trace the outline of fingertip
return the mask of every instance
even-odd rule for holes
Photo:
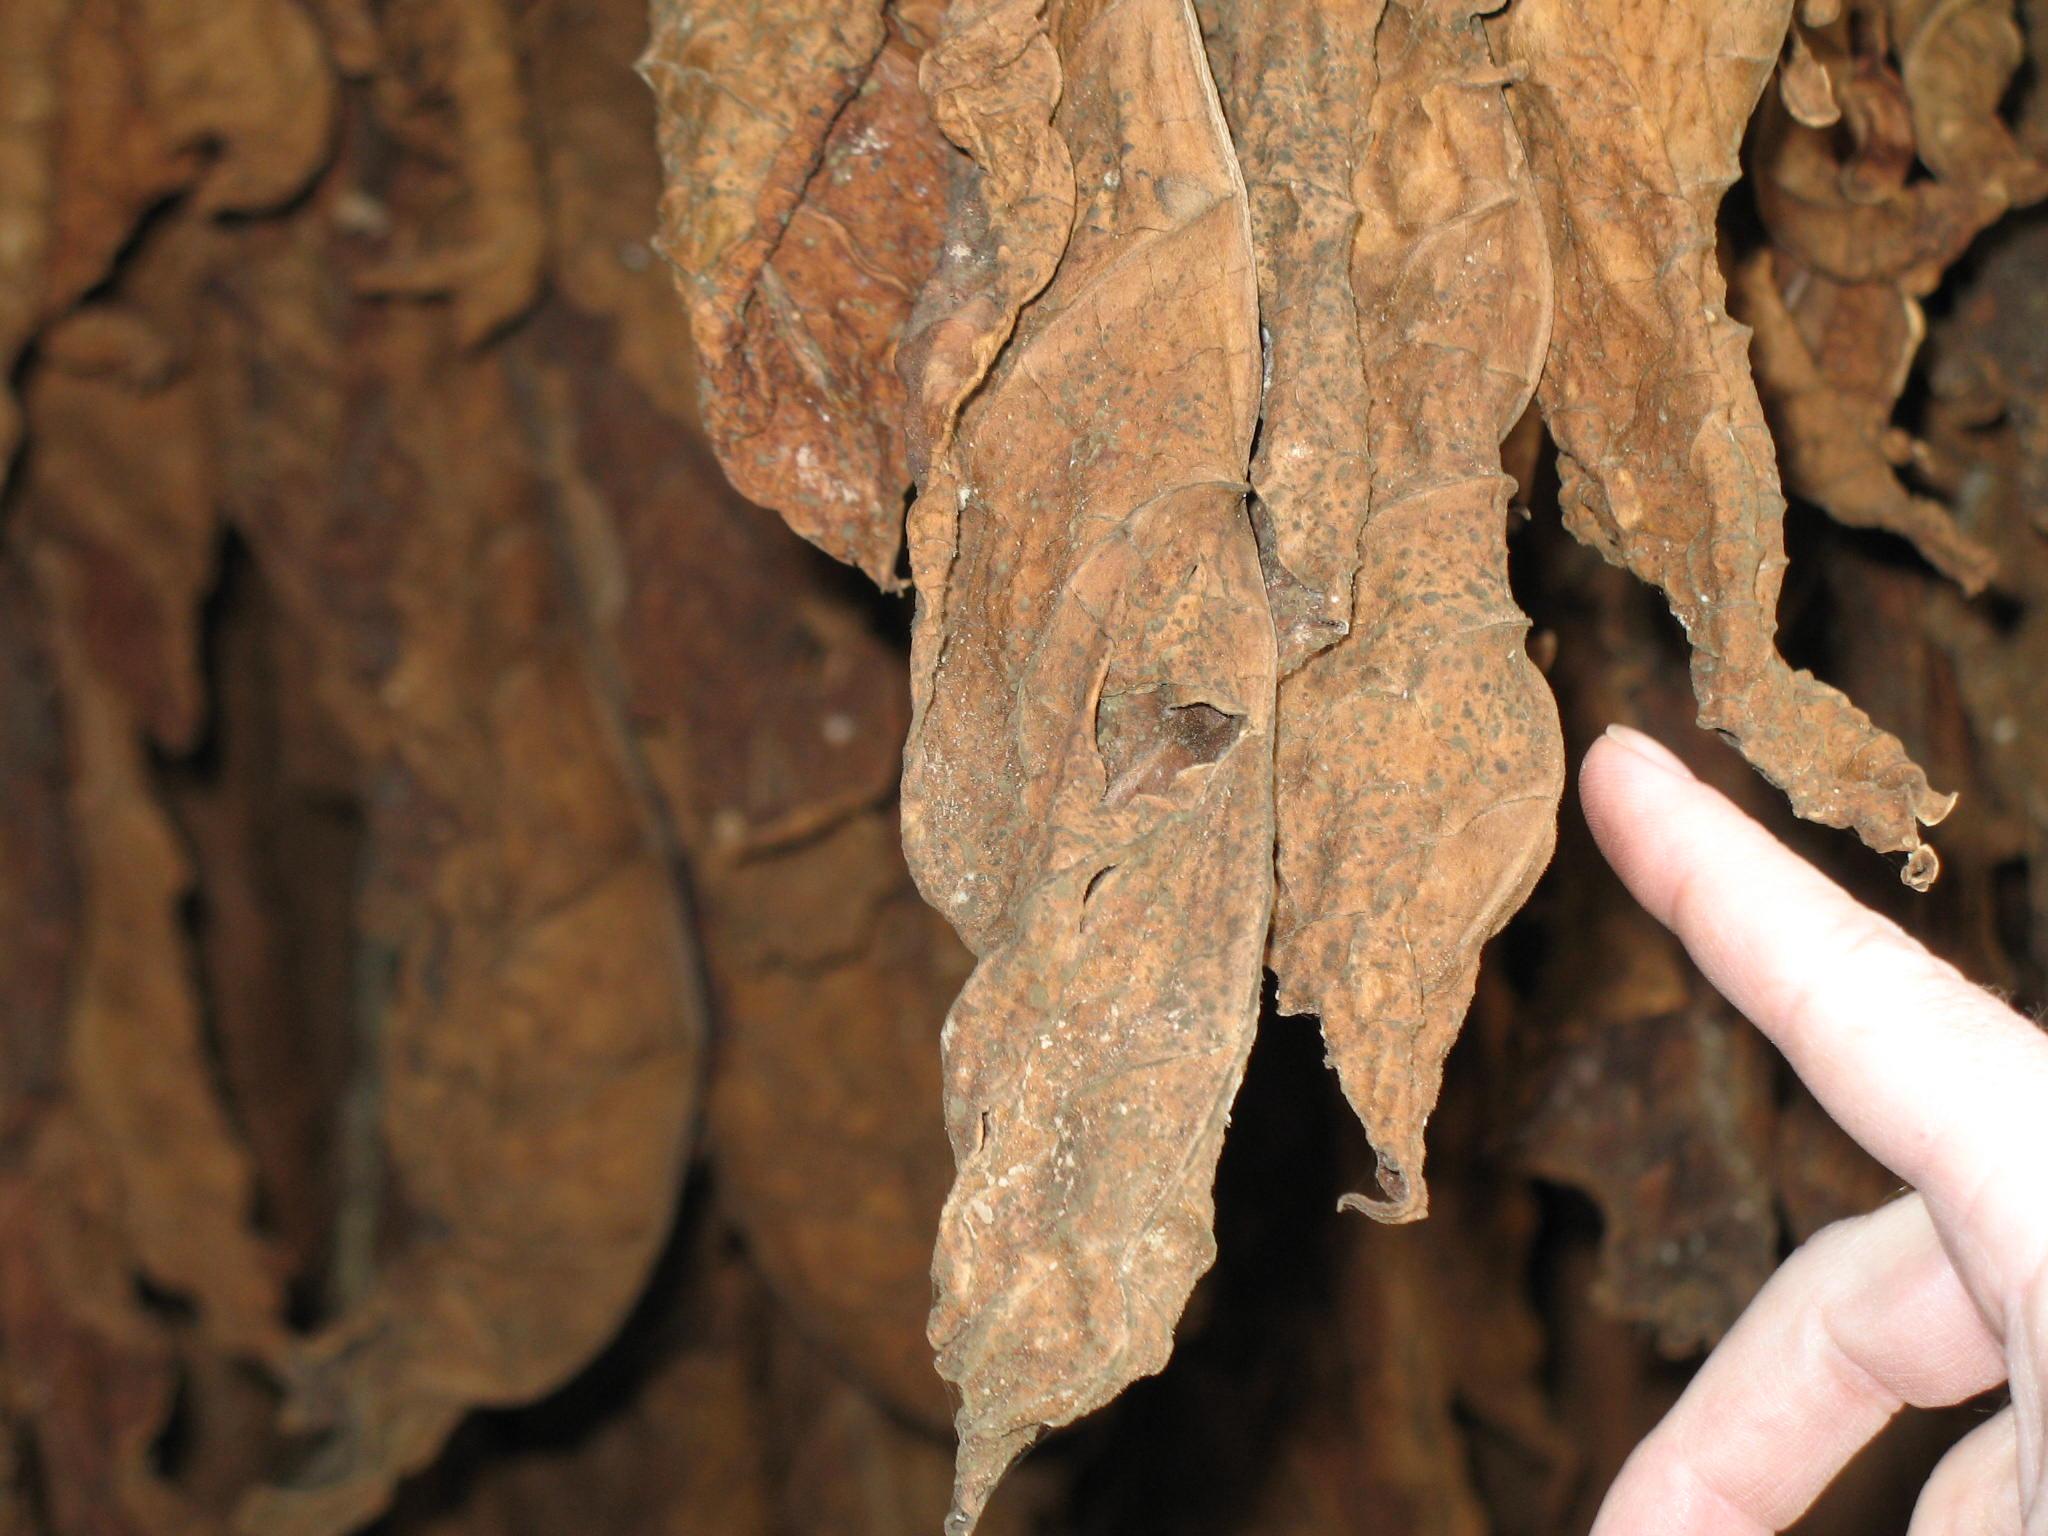
[[[1605,858],[1637,896],[1654,904],[1654,896],[1645,886],[1658,861],[1647,857],[1658,827],[1669,820],[1669,796],[1699,786],[1699,782],[1671,750],[1641,732],[1626,726],[1613,725],[1589,747],[1579,774],[1579,798],[1586,821]]]
[[[1611,723],[1605,731],[1601,740],[1653,767],[1687,781],[1694,781],[1696,777],[1683,761],[1667,746],[1641,731],[1622,723]]]

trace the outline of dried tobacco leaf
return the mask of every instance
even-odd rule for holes
[[[1800,266],[1845,283],[1900,282],[1915,296],[1931,291],[1941,272],[2006,205],[2005,196],[1979,184],[1912,177],[1917,148],[1907,90],[1883,44],[1885,27],[1859,13],[1814,36],[1818,59],[1843,110],[1842,129],[1833,133],[1802,123],[1768,100],[1759,112],[1751,156],[1757,202],[1774,244]]]
[[[755,1262],[805,1333],[901,1414],[940,1426],[948,1415],[925,1337],[931,1239],[952,1167],[940,1125],[922,1112],[938,1099],[938,1026],[969,965],[957,939],[912,888],[886,802],[894,791],[905,706],[890,678],[902,662],[867,626],[865,609],[828,561],[723,487],[700,439],[638,389],[621,361],[640,339],[554,315],[539,322],[567,437],[555,474],[595,509],[577,543],[588,601],[609,618],[633,730],[690,863],[721,1032],[711,1082],[710,1152]],[[665,296],[665,313],[649,316],[677,347],[684,320]]]
[[[62,45],[75,0],[28,0],[0,11],[0,486],[4,483],[21,436],[20,409],[10,388],[16,362],[40,320],[45,258],[56,197],[56,144],[62,116]]]
[[[272,1250],[251,1231],[253,1170],[216,1094],[182,916],[191,881],[190,862],[152,782],[149,748],[189,749],[202,724],[197,631],[200,605],[212,581],[218,512],[205,447],[204,394],[191,376],[142,390],[117,377],[82,378],[44,368],[28,384],[29,418],[38,443],[23,485],[23,538],[52,632],[51,647],[64,700],[70,775],[68,791],[83,900],[66,1028],[67,1089],[116,1190],[135,1268],[163,1291],[189,1300],[205,1333],[226,1348],[267,1355],[276,1345],[282,1278]],[[188,303],[205,232],[191,221],[166,230],[132,264],[126,290],[139,304],[175,313]]]
[[[79,875],[65,789],[68,770],[53,664],[45,637],[46,616],[15,548],[0,549],[0,803],[7,807],[0,832],[0,977],[9,1003],[8,1026],[0,1035],[0,1157],[10,1158],[24,1145],[40,1112],[64,1093],[65,1030],[73,954],[81,915]]]
[[[1996,569],[1988,548],[1961,531],[1945,505],[1910,490],[1900,479],[1894,461],[1908,458],[1911,450],[1890,422],[1926,324],[1917,302],[1890,282],[1844,285],[1765,249],[1734,273],[1734,307],[1755,333],[1750,352],[1789,486],[1821,504],[1839,523],[1885,529],[1909,539],[1927,561],[1970,593],[1981,591]]]
[[[597,1390],[610,1400],[597,1423],[563,1435],[558,1414],[543,1408],[522,1436],[513,1424],[513,1453],[446,1463],[409,1486],[386,1520],[395,1536],[627,1536],[670,1531],[686,1536],[777,1536],[775,1451],[758,1361],[764,1337],[778,1322],[759,1281],[738,1256],[729,1232],[711,1220],[685,1221],[679,1277],[653,1312],[633,1324],[630,1368],[609,1370]]]
[[[1044,21],[1045,0],[955,0],[945,10],[938,37],[920,64],[919,77],[935,123],[973,162],[958,168],[940,258],[906,324],[899,362],[908,397],[906,433],[911,471],[921,479],[950,446],[959,411],[1009,340],[1020,310],[1049,282],[1069,238],[1078,195],[1070,147],[1051,123],[1062,89],[1062,66]],[[920,600],[931,602],[931,581],[919,579]],[[914,529],[909,533],[914,576],[918,552]]]
[[[741,492],[782,512],[796,530],[886,586],[894,585],[909,471],[895,349],[914,297],[936,260],[950,154],[918,91],[918,48],[900,22],[886,30],[879,0],[843,0],[824,6],[741,0],[712,5],[657,3],[654,34],[640,69],[656,91],[668,180],[658,246],[677,266],[702,367],[704,429]]]
[[[649,12],[643,0],[613,0],[573,4],[560,0],[529,10],[519,25],[549,226],[549,291],[578,315],[612,323],[610,359],[585,365],[599,380],[621,369],[667,418],[689,423],[697,414],[697,377],[686,318],[678,313],[676,279],[652,250],[649,211],[662,196],[662,171],[654,134],[654,103],[645,91],[620,88],[620,66],[646,44]],[[691,452],[693,465],[706,459],[701,442]],[[576,365],[579,353],[569,347],[560,361]]]
[[[916,398],[944,405],[999,328],[984,328],[1036,254],[1044,204],[1018,201],[1062,160],[1028,129],[1056,87],[1058,132],[1079,198],[1070,245],[949,442],[936,409],[933,466],[911,515],[912,562],[920,587],[903,814],[913,873],[981,958],[946,1025],[946,1112],[959,1172],[941,1224],[932,1328],[942,1374],[961,1391],[953,1532],[971,1529],[999,1475],[1046,1425],[1068,1423],[1163,1364],[1190,1287],[1212,1261],[1211,1185],[1224,1124],[1251,1046],[1270,897],[1273,635],[1243,491],[1259,395],[1257,302],[1244,189],[1186,0],[1067,5],[1052,37],[1060,74],[1027,24],[1011,57],[1049,66],[959,87],[940,115],[977,157],[982,195],[961,198],[949,244],[1011,252],[961,329],[937,321]],[[959,54],[1032,10],[954,13]]]
[[[325,1435],[321,1451],[294,1479],[250,1494],[237,1518],[247,1530],[331,1533],[351,1528],[381,1508],[397,1479],[425,1463],[471,1404],[522,1402],[558,1384],[610,1336],[642,1285],[664,1234],[694,1102],[699,993],[662,842],[622,717],[598,666],[538,488],[502,356],[461,354],[455,317],[409,307],[348,328],[327,201],[348,188],[339,174],[302,216],[240,241],[217,337],[231,512],[287,611],[313,644],[319,689],[364,767],[368,825],[359,921],[377,981],[360,1003],[375,1045],[370,1083],[383,1137],[391,1210],[372,1208],[342,1255],[344,1312],[290,1357],[287,1422]]]
[[[319,32],[296,0],[219,0],[197,7],[180,0],[132,0],[143,34],[139,52],[147,68],[146,90],[152,122],[170,144],[204,153],[204,167],[193,196],[208,212],[276,210],[301,191],[327,158],[331,147],[337,91]]]
[[[1482,33],[1456,8],[1390,4],[1373,32],[1378,80],[1363,131],[1379,151],[1356,166],[1351,193],[1362,215],[1348,268],[1359,325],[1372,505],[1361,539],[1349,634],[1281,684],[1277,749],[1278,885],[1270,953],[1285,1010],[1320,1014],[1332,1062],[1379,1155],[1382,1201],[1349,1195],[1345,1204],[1391,1222],[1425,1214],[1423,1129],[1472,991],[1481,948],[1524,900],[1551,854],[1564,763],[1554,704],[1522,645],[1527,623],[1507,589],[1505,534],[1512,483],[1500,470],[1500,445],[1529,403],[1550,333],[1549,264],[1534,198]],[[1283,451],[1313,459],[1321,443],[1288,444]]]
[[[1786,665],[1774,645],[1784,509],[1771,441],[1745,361],[1746,332],[1727,317],[1713,234],[1721,195],[1734,179],[1741,132],[1781,49],[1790,19],[1789,0],[1667,0],[1651,8],[1521,0],[1496,25],[1500,54],[1525,74],[1509,95],[1541,188],[1557,273],[1557,320],[1539,399],[1559,449],[1565,519],[1575,534],[1663,590],[1691,638],[1700,724],[1729,736],[1807,819],[1854,828],[1871,847],[1908,854],[1901,877],[1918,888],[1934,880],[1939,860],[1918,834],[1951,808],[1899,745],[1837,691]]]
[[[444,101],[456,120],[452,135],[431,124],[417,131],[437,155],[450,136],[461,175],[462,236],[444,245],[402,251],[355,274],[357,291],[374,296],[450,296],[461,344],[475,346],[525,312],[534,302],[542,284],[547,224],[541,208],[539,171],[529,136],[524,88],[505,0],[404,0],[385,9],[382,41],[413,67],[379,77],[389,93],[409,96],[406,107],[430,119]],[[440,221],[424,215],[403,221],[400,230],[431,229]]]
[[[1823,66],[1849,109],[1847,142],[1795,127],[1767,108],[1758,135],[1759,206],[1776,250],[1754,253],[1734,274],[1736,312],[1757,331],[1751,355],[1790,487],[1846,523],[1898,532],[1968,591],[1979,590],[1994,571],[1990,551],[1961,532],[1944,506],[1909,489],[1898,473],[1925,453],[1891,422],[1925,326],[1917,301],[1978,232],[2012,204],[2048,193],[2043,167],[2027,159],[1998,114],[2020,55],[2008,1],[1994,6],[1897,7],[1880,14],[1861,4],[1819,39]],[[1898,27],[1899,71],[1884,49]],[[1917,162],[1932,168],[1932,177],[1907,174]]]
[[[362,837],[361,770],[317,696],[306,637],[290,624],[239,544],[229,544],[210,606],[208,656],[213,698],[206,745],[198,754],[159,766],[166,804],[193,861],[190,914],[210,1046],[225,1106],[246,1142],[266,1230],[274,1235],[300,1298],[323,1297],[344,1185],[338,1133],[356,1063],[354,891],[348,878],[307,878],[307,871],[350,873],[360,865]],[[223,1436],[186,1440],[196,1456]]]
[[[928,1108],[941,1096],[936,1045],[941,1019],[967,976],[968,958],[942,919],[919,899],[903,866],[893,817],[870,813],[783,854],[704,868],[702,883],[710,964],[725,1032],[712,1082],[710,1127],[727,1197],[765,1274],[803,1327],[896,1411],[941,1429],[951,1417],[923,1330],[930,1299],[930,1244],[952,1173],[946,1142]]]
[[[2014,0],[1891,0],[1886,8],[1912,117],[1917,157],[1938,180],[1976,187],[2007,205],[2023,205],[2048,195],[2048,165],[2023,148],[2001,116],[2001,108],[2026,58],[2024,37],[2014,15]]]
[[[20,1493],[36,1514],[23,1536],[151,1536],[204,1530],[197,1514],[155,1474],[150,1451],[170,1416],[177,1379],[170,1347],[135,1304],[117,1186],[74,1120],[61,1110],[46,1118],[32,1151],[0,1176],[0,1413],[16,1423],[33,1458],[33,1480]]]
[[[1678,942],[1635,903],[1601,861],[1581,820],[1568,825],[1547,922],[1571,941],[1552,952],[1532,1011],[1547,1023],[1530,1037],[1531,1063],[1513,1113],[1524,1166],[1535,1175],[1585,1191],[1602,1213],[1599,1266],[1589,1297],[1613,1316],[1650,1325],[1661,1353],[1679,1358],[1710,1344],[1730,1326],[1774,1268],[1779,1255],[1772,1172],[1774,1057],[1760,1036],[1700,977]],[[1584,549],[1561,542],[1538,578],[1559,613],[1559,658],[1551,675],[1572,737],[1586,741],[1617,720],[1678,743],[1696,757],[1706,744],[1684,733],[1693,708],[1681,655],[1646,590]],[[1717,754],[1696,769],[1740,801],[1769,795],[1754,776]],[[1583,963],[1587,952],[1606,957],[1597,967]]]
[[[1259,281],[1265,364],[1258,445],[1251,467],[1252,502],[1284,676],[1350,631],[1353,587],[1371,485],[1366,418],[1357,399],[1366,370],[1350,267],[1361,216],[1352,183],[1370,139],[1368,118],[1378,74],[1373,45],[1383,6],[1332,7],[1317,0],[1259,0],[1255,3],[1209,6],[1203,16],[1212,62],[1248,188]]]

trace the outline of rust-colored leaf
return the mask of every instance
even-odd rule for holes
[[[726,1028],[711,1089],[711,1126],[729,1197],[766,1275],[811,1334],[899,1412],[942,1428],[950,1415],[923,1333],[930,1300],[930,1245],[951,1173],[944,1137],[929,1109],[939,1098],[938,1029],[967,972],[966,956],[943,920],[919,899],[902,865],[893,817],[867,813],[799,849],[728,865],[708,863],[703,884],[716,996]]]
[[[1352,589],[1371,489],[1366,418],[1358,395],[1365,375],[1358,299],[1352,289],[1352,250],[1361,233],[1354,178],[1364,170],[1377,68],[1373,45],[1383,6],[1329,6],[1317,0],[1269,0],[1265,3],[1209,7],[1205,22],[1221,95],[1246,179],[1256,248],[1265,361],[1258,446],[1251,466],[1252,502],[1284,676],[1349,632],[1353,616]]]
[[[704,427],[736,487],[781,512],[799,532],[884,585],[894,585],[909,472],[895,350],[916,293],[935,262],[951,157],[918,89],[919,46],[900,18],[886,29],[878,0],[820,6],[740,0],[716,6],[660,3],[641,71],[657,93],[669,180],[658,245],[678,268],[703,369]]]
[[[156,128],[173,145],[205,154],[205,167],[194,194],[206,211],[272,211],[301,191],[326,158],[332,144],[335,87],[319,32],[296,0],[225,0],[196,7],[179,0],[132,0],[144,35],[140,50],[147,72],[147,100]]]
[[[1996,568],[1987,547],[1960,531],[1947,507],[1902,483],[1896,462],[1910,458],[1910,446],[1890,422],[1926,324],[1918,304],[1893,283],[1846,284],[1799,268],[1791,259],[1762,250],[1733,275],[1737,310],[1754,331],[1751,354],[1789,485],[1821,504],[1841,523],[1891,531],[1911,541],[1927,561],[1971,594],[1982,589]]]
[[[82,902],[66,1026],[66,1086],[114,1186],[137,1270],[167,1292],[190,1300],[207,1331],[228,1347],[267,1353],[277,1326],[280,1275],[272,1255],[251,1230],[252,1170],[214,1089],[181,911],[192,881],[189,860],[151,780],[150,748],[189,749],[202,724],[197,633],[199,606],[210,584],[217,515],[206,456],[203,395],[190,375],[158,388],[139,388],[120,378],[79,378],[51,369],[31,381],[29,414],[40,445],[24,484],[28,557],[52,629],[51,652],[64,701],[70,798]],[[174,313],[185,302],[203,233],[189,225],[168,231],[137,264],[132,287],[145,303]]]

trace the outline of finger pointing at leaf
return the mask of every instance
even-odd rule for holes
[[[1636,898],[1679,937],[1708,978],[1777,1044],[1817,1098],[1867,1149],[1922,1191],[1881,1211],[1828,1229],[1786,1263],[1702,1369],[1672,1412],[1630,1459],[1604,1505],[1596,1531],[1701,1536],[1784,1530],[1900,1406],[1950,1404],[2010,1379],[2018,1454],[1965,1456],[1940,1473],[1925,1510],[2023,1508],[2040,1520],[2043,1280],[2048,1231],[2038,1189],[2048,1158],[2048,1039],[1890,923],[1860,906],[1645,736],[1617,728],[1588,755],[1581,783],[1587,818],[1603,851]]]

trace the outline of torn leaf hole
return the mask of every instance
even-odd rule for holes
[[[1162,689],[1153,689],[1103,697],[1098,707],[1096,725],[1097,747],[1105,768],[1105,803],[1119,805],[1140,794],[1164,792],[1181,772],[1221,760],[1242,733],[1245,718],[1201,702],[1171,704]]]
[[[1089,919],[1091,906],[1106,881],[1116,870],[1118,866],[1113,863],[1105,866],[1090,877],[1083,891],[1081,899],[1082,913],[1081,921],[1085,925]]]

